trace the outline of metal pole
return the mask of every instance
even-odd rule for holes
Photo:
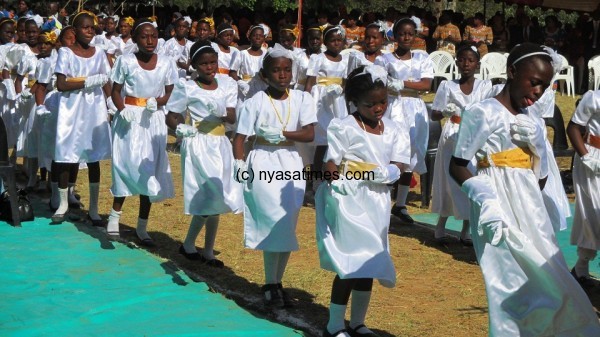
[[[301,46],[302,32],[302,12],[303,0],[298,0],[298,13],[297,22],[298,36],[295,42],[295,47],[299,47]]]

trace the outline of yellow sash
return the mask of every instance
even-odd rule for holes
[[[419,98],[420,96],[419,92],[415,90],[411,89],[405,89],[398,91],[400,92],[393,91],[388,89],[388,94],[392,96],[404,97],[408,97]]]
[[[28,81],[28,88],[32,88],[35,84],[37,81],[35,79],[31,79],[29,80]]]
[[[223,123],[222,122],[202,121],[195,121],[194,125],[200,133],[217,136],[224,136],[225,134],[225,127]]]
[[[252,75],[242,75],[242,80],[246,81],[246,82],[250,81],[253,77]]]
[[[224,74],[228,75],[230,71],[230,69],[222,68],[218,68],[218,71],[216,71],[220,74]]]
[[[68,82],[72,82],[81,83],[85,82],[86,78],[87,77],[69,77],[71,78],[66,78],[67,83]]]
[[[339,172],[345,173],[348,172],[368,172],[372,171],[379,166],[379,165],[371,163],[363,162],[348,160],[342,160],[342,161],[338,168]]]
[[[517,147],[513,149],[491,154],[479,161],[477,165],[479,170],[480,168],[497,167],[506,167],[517,168],[532,169],[532,163],[531,158],[532,154],[529,149],[525,149]]]
[[[257,137],[255,141],[255,144],[265,146],[275,146],[279,147],[286,146],[294,146],[295,144],[295,142],[290,140],[286,140],[281,142],[277,144],[271,143],[265,139],[261,137]]]
[[[588,144],[598,149],[600,149],[600,138],[599,136],[595,136],[590,134],[588,140]]]
[[[125,99],[125,104],[141,107],[145,107],[148,99],[144,98],[138,98],[130,96],[126,96]]]
[[[322,85],[330,85],[337,84],[341,86],[343,82],[343,78],[337,77],[317,77],[317,84]]]

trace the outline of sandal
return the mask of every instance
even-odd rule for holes
[[[204,263],[209,266],[211,267],[218,268],[224,268],[225,265],[224,264],[222,261],[215,258],[209,260],[203,257],[203,258],[205,261]]]
[[[349,332],[345,329],[342,329],[334,333],[329,333],[329,332],[326,327],[321,335],[324,337],[344,337],[351,336],[347,333]]]
[[[187,253],[184,248],[182,244],[179,248],[179,253],[183,255],[186,258],[190,260],[197,261],[205,262],[205,258],[199,252]]]
[[[349,335],[352,337],[380,337],[380,336],[369,330],[364,324],[361,324],[354,328],[354,329],[350,327],[348,329]],[[359,332],[360,329],[364,327],[371,332],[363,333]]]
[[[103,227],[107,224],[105,222],[102,218],[97,220],[92,219],[89,214],[88,214],[87,218],[91,223],[93,226],[98,227]]]
[[[283,289],[282,284],[283,283],[278,283],[277,286],[278,286],[278,290],[280,294],[283,301],[283,307],[286,308],[291,308],[295,306],[295,300],[290,296],[288,292]]]

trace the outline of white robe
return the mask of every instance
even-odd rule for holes
[[[131,36],[126,42],[119,36],[113,36],[109,42],[106,52],[108,54],[114,55],[115,58],[121,55],[131,54],[137,52],[138,49],[136,44]]]
[[[212,42],[211,45],[212,47],[218,55],[218,63],[219,73],[226,75],[229,73],[225,74],[220,71],[224,69],[229,70],[233,69],[232,67],[237,61],[237,59],[241,56],[239,55],[240,51],[236,47],[230,46],[229,52],[225,52],[221,50],[221,49],[217,43]]]
[[[496,191],[501,209],[506,216],[508,228],[503,229],[503,238],[497,246],[491,245],[486,238],[492,236],[489,228],[483,228],[483,235],[478,234],[477,226],[481,209],[477,204],[471,203],[471,228],[475,252],[483,273],[488,301],[490,327],[489,336],[600,336],[600,324],[587,296],[570,273],[556,239],[549,216],[545,208],[537,177],[531,169],[498,167],[478,169],[477,174],[489,176]],[[494,97],[468,107],[463,113],[454,156],[468,161],[475,157],[479,160],[487,154],[497,153],[515,148],[510,136],[510,124],[517,119]]]
[[[247,248],[276,252],[286,252],[298,250],[298,242],[296,236],[296,228],[299,212],[303,203],[306,181],[302,176],[303,164],[295,146],[275,146],[254,144],[246,160],[250,172],[253,172],[254,179],[244,183],[244,243]],[[271,101],[265,92],[260,92],[244,102],[236,132],[251,137],[263,123],[280,128],[286,123],[285,131],[296,131],[307,125],[317,123],[313,100],[309,93],[290,89],[288,99]]]
[[[22,136],[21,138],[21,142],[19,143],[20,134],[22,130],[22,126],[23,120],[20,109],[18,108],[19,102],[16,100],[9,100],[5,98],[2,109],[2,117],[6,127],[9,148],[17,146],[17,150],[22,156],[23,148]],[[4,70],[8,70],[13,83],[16,78],[18,65],[21,60],[28,56],[35,56],[30,47],[26,44],[11,44],[6,51],[3,68]]]
[[[259,72],[262,67],[262,63],[266,52],[261,49],[262,54],[258,56],[254,56],[249,54],[248,50],[244,50],[240,52],[238,57],[232,63],[231,69],[237,72],[240,79],[248,83],[250,87],[249,91],[245,95],[240,91],[238,89],[238,106],[251,96],[251,92],[252,94],[265,89],[259,84],[260,88],[251,88],[260,82],[251,80],[255,77],[260,76]]]
[[[28,51],[17,64],[17,75],[24,77],[22,84],[22,92],[26,89],[30,91],[31,97],[27,98],[19,97],[17,107],[18,113],[21,117],[19,125],[19,134],[17,142],[17,155],[29,158],[38,158],[38,135],[40,131],[39,121],[36,117],[35,108],[36,107],[34,94],[31,90],[35,79],[35,74],[39,59],[32,53]]]
[[[241,212],[243,200],[242,191],[242,185],[235,181],[233,175],[233,155],[230,141],[225,135],[221,136],[199,133],[193,137],[184,137],[181,146],[181,160],[184,200],[184,213],[192,215],[216,215],[231,212],[237,213]],[[223,122],[220,118],[208,113],[200,99],[212,101],[217,107],[220,116],[227,116],[226,108],[235,108],[237,101],[237,83],[228,76],[218,77],[218,88],[214,90],[206,90],[201,88],[196,81],[179,79],[166,106],[168,111],[183,114],[188,109],[192,122]]]
[[[388,185],[366,181],[361,181],[354,195],[341,195],[334,191],[328,183],[320,184],[315,196],[316,200],[316,236],[321,268],[337,273],[341,279],[362,278],[376,278],[384,287],[394,287],[396,280],[396,274],[389,250],[388,232],[390,220],[390,189]],[[402,132],[393,121],[387,118],[381,120],[384,126],[383,134],[379,135],[366,132],[351,115],[343,119],[332,119],[328,129],[328,149],[325,161],[332,161],[339,166],[345,160],[376,164],[380,166],[387,166],[392,161],[406,164],[410,163],[410,144],[406,133]],[[340,176],[345,172],[339,172]]]
[[[136,120],[129,122],[123,119],[120,114],[116,114],[112,126],[112,182],[111,191],[114,196],[121,197],[136,195],[144,195],[149,196],[151,202],[157,202],[174,196],[174,190],[170,166],[166,150],[167,138],[167,127],[165,123],[165,109],[162,105],[156,112],[149,112],[143,107],[125,104],[127,109],[133,109],[136,114]],[[123,85],[122,93],[123,99],[127,96],[139,98],[157,98],[165,95],[165,86],[174,84],[177,79],[177,73],[173,61],[168,57],[159,55],[155,68],[151,70],[141,69],[135,54],[121,55],[116,60],[111,76],[112,81]]]
[[[38,150],[38,158],[39,166],[51,170],[51,163],[54,158],[56,137],[58,110],[58,103],[60,94],[55,88],[56,77],[54,74],[57,58],[57,54],[39,61],[35,76],[38,84],[46,86],[46,96],[44,100],[44,105],[51,113],[41,118]]]
[[[171,58],[175,62],[182,61],[180,62],[187,63],[189,60],[190,54],[190,50],[193,43],[192,41],[185,39],[184,45],[181,45],[177,39],[174,37],[165,42],[161,49],[161,53]],[[177,67],[176,71],[177,70],[179,78],[186,78],[186,70],[181,68]]]

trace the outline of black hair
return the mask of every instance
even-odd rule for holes
[[[409,18],[402,18],[395,22],[393,28],[393,33],[394,37],[396,37],[401,26],[406,25],[406,24],[411,25],[416,31],[417,26],[415,22],[411,19]]]
[[[131,35],[134,40],[134,42],[139,30],[139,28],[141,28],[141,25],[148,24],[152,25],[154,28],[153,22],[148,18],[141,18],[136,20],[133,26],[133,29]]]
[[[483,13],[479,12],[474,14],[473,19],[475,19],[480,20],[480,21],[485,23],[484,17]]]
[[[386,86],[383,82],[379,80],[373,81],[371,74],[368,73],[362,74],[364,70],[365,66],[360,66],[354,70],[349,74],[347,79],[345,83],[344,92],[345,98],[347,102],[355,102],[359,100],[363,97],[370,91],[374,89],[382,88],[386,88]]]
[[[216,27],[215,31],[217,35],[221,35],[219,34],[226,30],[233,30],[232,26],[230,24],[226,23],[221,23]]]
[[[217,51],[214,50],[210,41],[198,41],[194,43],[190,49],[190,60],[193,65],[197,59],[202,55],[208,53],[210,53],[218,55]]]
[[[79,13],[81,14],[76,14],[72,24],[73,27],[77,27],[80,22],[84,19],[87,18],[93,21],[94,21],[94,19],[90,14],[86,13]]]
[[[30,25],[31,24],[35,25],[38,29],[39,31],[40,26],[39,28],[35,20],[31,19],[27,19],[24,24],[26,26]]]
[[[381,34],[385,39],[386,35],[385,31],[381,31],[381,26],[379,23],[375,22],[368,24],[365,28],[365,33],[367,29],[377,29],[380,34]]]
[[[328,33],[333,30],[335,30],[339,28],[338,26],[334,26],[330,25],[331,26],[326,27],[323,32],[323,42],[326,42],[329,35],[329,37],[332,35],[328,34]]]
[[[16,22],[12,19],[5,17],[1,18],[0,19],[0,27],[2,27],[4,25],[9,23],[14,25],[15,26],[16,26]]]
[[[473,53],[475,55],[476,55],[478,61],[479,61],[481,57],[479,53],[476,48],[470,45],[461,45],[463,46],[459,47],[455,54],[457,59],[461,52],[462,53],[466,51]]]
[[[58,37],[58,41],[62,43],[62,41],[64,38],[67,32],[71,31],[72,32],[75,34],[75,30],[73,26],[65,26],[60,32],[59,36]]]
[[[247,32],[248,36],[252,35],[252,32],[257,29],[259,29],[263,30],[263,36],[264,34],[264,30],[263,26],[259,25],[255,25],[251,26]]]
[[[507,68],[514,65],[516,66],[522,64],[524,60],[530,60],[534,58],[538,58],[543,60],[551,64],[552,59],[548,53],[543,49],[541,45],[533,43],[527,42],[515,46],[511,51],[507,59]],[[538,53],[526,58],[522,59],[520,58],[528,54],[532,54],[534,53]]]
[[[266,74],[267,69],[271,66],[272,63],[275,58],[282,58],[280,57],[273,57],[269,54],[271,53],[267,53],[262,62],[261,70],[260,70],[262,75],[266,78]],[[293,60],[289,59],[291,63],[292,61],[292,67],[293,65]]]

